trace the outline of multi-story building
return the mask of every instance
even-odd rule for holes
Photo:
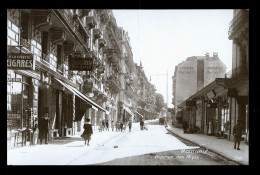
[[[235,9],[234,12],[234,16],[230,24],[229,33],[229,39],[233,40],[232,55],[232,70],[226,73],[224,78],[217,78],[199,91],[193,94],[180,104],[177,106],[180,110],[179,114],[185,118],[185,120],[189,122],[191,130],[205,134],[226,138],[229,140],[234,140],[232,130],[238,119],[241,120],[243,130],[242,137],[247,144],[248,142],[249,128],[248,99],[248,63],[249,59],[248,52],[248,10]]]
[[[70,9],[8,9],[7,14],[7,50],[8,54],[7,63],[7,110],[8,142],[11,148],[22,145],[31,139],[29,135],[45,112],[48,112],[50,121],[48,139],[78,134],[82,133],[82,127],[86,118],[90,118],[94,129],[103,120],[113,121],[124,120],[130,120],[136,113],[139,98],[138,93],[139,88],[137,70],[134,62],[130,44],[130,39],[124,29],[118,27],[114,16],[112,10]],[[142,86],[142,97],[144,100],[147,95],[145,91],[147,87],[147,80]]]
[[[243,128],[243,135],[245,135],[246,140],[248,139],[249,127],[249,119],[248,96],[248,91],[249,87],[248,82],[249,82],[248,77],[249,53],[248,55],[249,41],[249,10],[245,9],[235,9],[233,12],[233,18],[230,24],[228,33],[229,35],[229,39],[233,41],[232,46],[232,70],[225,75],[228,80],[226,84],[226,88],[228,89],[228,94],[230,102],[230,128],[233,128],[239,118],[241,120]],[[234,140],[232,134],[230,136],[230,140]]]
[[[190,57],[175,67],[175,72],[173,78],[173,103],[175,107],[175,117],[173,117],[173,122],[178,123],[177,118],[179,121],[179,123],[182,123],[182,117],[177,113],[181,111],[176,107],[192,95],[206,86],[216,78],[224,78],[226,71],[226,67],[222,61],[218,57],[218,53],[214,53],[211,58],[207,52],[206,56],[196,56]]]

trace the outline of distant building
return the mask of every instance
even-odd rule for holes
[[[172,103],[175,107],[175,116],[172,121],[177,123],[178,113],[179,109],[176,107],[192,95],[210,83],[217,78],[224,78],[225,76],[226,71],[226,67],[224,63],[218,58],[218,54],[214,52],[212,57],[210,57],[208,53],[204,56],[195,56],[187,58],[186,61],[184,61],[177,66],[175,68],[175,72],[173,78],[173,96]],[[179,122],[180,124],[181,122],[181,118]]]

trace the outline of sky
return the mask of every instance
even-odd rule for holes
[[[151,77],[151,83],[155,85],[157,93],[161,93],[169,107],[173,107],[172,102],[172,78],[176,66],[187,58],[193,56],[203,56],[207,53],[212,56],[213,52],[217,52],[219,57],[227,67],[227,72],[232,69],[232,41],[228,39],[228,34],[229,24],[233,17],[233,9],[213,9],[211,10],[113,10],[113,11],[118,27],[122,27],[127,31],[130,38],[130,44],[132,48],[134,62],[139,65],[141,61],[145,73],[148,79]],[[167,97],[167,73],[168,75],[168,104],[166,101]]]

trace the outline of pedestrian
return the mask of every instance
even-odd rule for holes
[[[91,119],[87,118],[85,123],[84,124],[83,129],[84,127],[84,131],[82,135],[80,136],[85,140],[85,144],[86,146],[86,141],[88,141],[87,145],[89,146],[89,141],[91,140],[91,136],[93,133],[92,126],[90,122],[90,120]]]
[[[47,142],[48,136],[49,120],[48,112],[46,112],[46,114],[45,112],[41,118],[40,118],[38,122],[39,136],[40,140],[40,144],[42,144],[42,140],[45,139],[45,144],[48,144],[48,140]]]
[[[106,130],[110,131],[109,130],[109,123],[107,119],[106,124]]]
[[[105,122],[106,121],[102,120],[102,126],[103,132],[105,127]]]
[[[184,120],[183,123],[183,129],[184,133],[186,133],[188,128],[188,125],[186,120]]]
[[[113,132],[114,129],[114,123],[112,119],[111,124],[111,128]]]
[[[131,132],[132,125],[132,121],[130,120],[128,124],[129,128],[129,132]]]
[[[103,128],[102,121],[99,121],[99,132],[102,132]]]
[[[143,127],[144,123],[143,119],[141,119],[140,124],[140,129],[143,130]]]
[[[233,127],[233,135],[235,138],[234,150],[235,148],[236,150],[236,142],[237,144],[237,150],[240,150],[240,147],[239,149],[242,133],[242,129],[241,120],[237,120],[237,124]]]
[[[120,131],[120,122],[118,120],[116,123],[116,131]]]
[[[123,122],[121,120],[120,125],[120,129],[122,133],[123,130]]]

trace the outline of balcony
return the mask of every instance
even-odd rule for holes
[[[93,16],[87,16],[86,19],[86,23],[89,30],[93,28],[94,28],[97,23],[95,17]]]
[[[50,60],[49,54],[46,54],[42,53],[42,60],[46,61],[48,64]]]
[[[57,64],[57,71],[61,73],[63,73],[63,66],[61,64]]]
[[[246,63],[245,65],[238,67],[230,71],[225,74],[225,78],[231,79],[232,81],[233,83],[233,81],[241,79],[243,77],[248,76],[248,67],[246,67]]]
[[[229,30],[228,33],[230,39],[232,35],[243,26],[248,22],[249,14],[248,15],[248,10],[240,10],[238,14],[234,17],[230,23],[229,28]]]
[[[111,92],[115,93],[119,93],[121,89],[120,83],[118,78],[117,78],[114,74],[110,76],[107,80],[107,85],[109,88]]]
[[[53,11],[57,14],[58,17],[62,19],[62,21],[61,21],[69,30],[72,35],[76,38],[77,42],[80,42],[85,50],[87,51],[90,49],[87,47],[88,43],[88,38],[89,36],[87,31],[86,31],[82,22],[79,18],[78,15],[73,16],[69,9],[57,9]]]
[[[28,40],[21,38],[20,39],[20,45],[21,45],[25,48],[29,50],[31,50],[31,46]]]
[[[98,42],[99,48],[100,48],[104,47],[106,43],[105,39],[101,38],[99,40],[98,38]]]
[[[94,28],[93,31],[93,39],[95,40],[101,38],[102,34],[101,30],[97,28]]]

